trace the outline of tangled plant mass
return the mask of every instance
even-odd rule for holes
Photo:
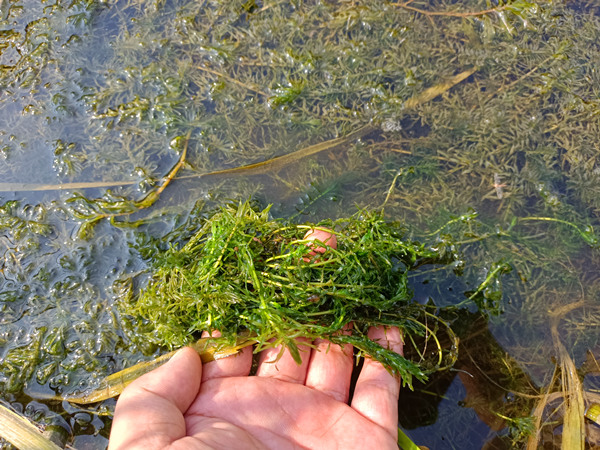
[[[154,343],[172,348],[189,344],[203,331],[220,331],[223,345],[233,345],[239,333],[247,333],[257,342],[256,351],[270,346],[283,345],[300,361],[295,338],[325,338],[336,344],[351,343],[357,350],[382,362],[389,370],[402,376],[405,384],[410,385],[413,376],[423,380],[426,372],[419,365],[378,345],[367,337],[368,327],[375,325],[396,325],[407,334],[425,334],[426,327],[418,321],[424,309],[413,302],[407,279],[407,272],[425,263],[441,262],[441,255],[420,244],[403,240],[404,231],[400,226],[385,222],[379,214],[362,211],[349,218],[313,225],[290,225],[271,218],[268,209],[257,211],[247,203],[224,207],[205,220],[199,230],[181,247],[172,247],[151,256],[153,273],[142,292],[124,305],[127,314],[140,320]],[[348,333],[340,334],[343,327],[350,328]]]

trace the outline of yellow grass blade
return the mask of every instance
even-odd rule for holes
[[[303,148],[291,153],[260,162],[232,168],[203,173],[199,173],[179,178],[205,177],[233,174],[251,175],[268,173],[282,168],[296,162],[300,159],[339,147],[368,134],[377,128],[372,125],[366,125],[345,136],[333,139]],[[134,181],[107,181],[105,182],[84,182],[57,184],[0,183],[0,192],[35,191],[69,190],[132,185]],[[404,102],[404,108],[408,110],[427,102],[442,94],[474,73],[478,69],[474,68],[456,75],[445,82],[431,87]],[[176,166],[172,169],[159,189],[150,193],[147,198],[141,201],[146,208],[146,203],[151,204],[175,177],[185,162],[185,153],[187,146],[187,141],[182,156]],[[189,142],[189,133],[187,138]]]
[[[576,367],[564,346],[559,341],[559,356],[561,364],[563,392],[565,400],[564,411],[564,418],[562,434],[561,449],[566,450],[583,450],[585,443],[585,429],[584,418],[585,408],[583,396],[583,387],[577,373]]]
[[[405,109],[410,109],[427,102],[442,94],[471,75],[478,69],[473,68],[456,75],[445,82],[431,87],[422,92],[422,93],[407,100],[404,104]]]
[[[551,330],[554,346],[557,352],[557,358],[560,364],[562,393],[564,398],[564,411],[561,449],[566,450],[583,450],[585,445],[585,425],[584,421],[585,407],[583,395],[583,387],[578,375],[576,367],[567,350],[561,341],[558,329],[559,322],[564,315],[584,304],[583,300],[570,303],[554,310],[551,314]]]
[[[583,392],[583,387],[578,375],[576,367],[566,348],[561,341],[558,331],[558,323],[562,315],[582,305],[584,301],[580,301],[571,303],[555,310],[552,315],[551,332],[556,350],[561,369],[561,382],[564,399],[564,418],[561,445],[561,449],[566,450],[583,450],[585,445],[585,425],[584,420],[585,408]]]
[[[16,447],[21,450],[61,450],[61,448],[44,436],[39,429],[25,418],[7,408],[0,404],[0,437],[6,440]]]
[[[546,406],[557,397],[562,397],[562,393],[557,392],[553,393],[550,392],[550,388],[548,388],[547,392],[541,397],[532,414],[534,418],[535,422],[534,421],[535,432],[529,436],[526,449],[529,450],[537,450],[541,435],[543,415]],[[558,369],[556,366],[549,385],[550,386],[554,385],[558,373]]]
[[[538,448],[541,434],[544,409],[550,402],[560,398],[563,398],[563,418],[561,442],[561,448],[565,450],[583,450],[585,445],[585,424],[584,420],[585,410],[584,396],[589,397],[589,393],[585,393],[574,363],[567,350],[561,341],[558,326],[561,319],[570,312],[585,305],[585,300],[578,300],[551,310],[549,314],[551,334],[558,364],[549,386],[553,386],[558,373],[561,377],[561,391],[550,393],[550,389],[537,405],[533,413],[536,421],[535,426],[536,432],[529,437],[526,450],[533,450]]]
[[[272,171],[277,170],[296,162],[301,159],[324,151],[333,149],[343,144],[347,144],[353,140],[357,139],[375,130],[374,126],[366,125],[344,137],[337,138],[306,147],[291,153],[264,161],[256,163],[233,168],[216,171],[198,175],[203,177],[210,176],[239,173],[243,172],[244,175],[251,175],[268,173]]]
[[[136,379],[167,362],[177,351],[174,351],[160,356],[154,360],[139,363],[114,374],[108,376],[101,381],[99,388],[89,393],[83,395],[60,397],[59,400],[66,400],[72,403],[81,404],[87,404],[102,401],[120,395],[127,385]],[[244,335],[240,335],[235,346],[227,347],[218,346],[213,339],[203,338],[191,345],[199,354],[203,363],[205,363],[237,354],[243,348],[254,344],[255,341]]]
[[[343,137],[337,138],[313,145],[282,156],[277,157],[261,162],[234,168],[217,171],[198,175],[201,176],[213,176],[217,175],[241,173],[248,175],[268,173],[272,171],[277,170],[296,162],[301,159],[327,150],[331,150],[340,146],[345,145],[375,130],[375,126],[371,125],[366,125]],[[445,92],[474,73],[478,69],[474,68],[463,72],[442,83],[429,88],[423,92],[407,100],[404,104],[404,109],[410,109],[429,101]]]
[[[137,182],[128,180],[130,181],[117,181],[95,182],[75,182],[71,183],[49,184],[19,183],[12,183],[0,182],[0,192],[40,191],[58,191],[84,189],[125,186],[134,184]]]

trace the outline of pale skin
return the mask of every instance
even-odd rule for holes
[[[352,400],[348,404],[351,375],[354,365],[351,346],[342,347],[320,340],[314,342],[316,349],[301,344],[302,364],[298,365],[287,352],[274,364],[279,348],[261,351],[256,376],[249,376],[253,352],[249,347],[236,356],[202,364],[196,352],[190,348],[181,349],[168,363],[141,377],[125,389],[117,403],[110,439],[109,450],[124,449],[286,449],[306,448],[323,449],[359,448],[397,449],[397,422],[400,379],[392,375],[380,364],[367,358],[356,384]],[[384,346],[402,354],[402,341],[399,329],[378,327],[370,330],[369,336]]]

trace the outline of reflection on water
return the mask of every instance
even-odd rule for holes
[[[492,8],[486,1],[448,2],[275,2],[158,0],[149,2],[81,0],[51,4],[34,0],[1,0],[0,17],[0,384],[4,400],[42,424],[58,420],[75,446],[104,446],[110,419],[43,400],[47,395],[87,388],[104,375],[160,351],[136,337],[135,324],[119,314],[118,302],[130,291],[119,281],[146,268],[133,243],[144,244],[192,224],[196,205],[219,206],[232,199],[254,198],[263,205],[274,203],[273,214],[301,222],[349,216],[358,207],[385,208],[385,218],[406,222],[414,238],[445,249],[455,257],[454,267],[421,272],[413,281],[416,300],[443,308],[461,304],[450,320],[462,340],[456,371],[434,374],[429,384],[404,395],[400,409],[415,412],[400,421],[417,442],[435,448],[493,448],[527,442],[524,434],[544,392],[562,399],[560,364],[573,361],[588,393],[597,388],[597,370],[589,368],[598,355],[598,256],[593,227],[598,227],[600,184],[598,101],[599,19],[593,2],[506,3]],[[374,131],[261,175],[234,174],[208,178],[200,174],[261,162],[351,134],[369,123]],[[150,207],[116,218],[119,222],[143,221],[136,229],[107,219],[157,189],[179,160],[187,132],[191,134],[184,166]],[[475,73],[435,98],[409,109],[405,102],[467,70]],[[554,424],[543,424],[560,416],[541,420],[540,442],[553,446]],[[101,207],[105,217],[92,222],[82,216]],[[88,238],[79,233],[88,220]],[[478,306],[487,320],[475,319]]]

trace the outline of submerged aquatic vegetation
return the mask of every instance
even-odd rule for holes
[[[198,231],[183,246],[172,246],[160,253],[152,255],[150,280],[142,292],[123,305],[125,312],[142,323],[150,339],[162,346],[176,347],[190,343],[203,331],[223,333],[221,340],[234,344],[240,332],[248,333],[257,343],[256,349],[279,345],[288,348],[296,360],[300,360],[295,338],[325,338],[337,344],[351,343],[360,351],[380,361],[392,372],[402,375],[405,384],[411,385],[413,376],[422,380],[426,374],[422,367],[369,340],[366,334],[371,325],[397,325],[407,334],[424,335],[431,331],[419,319],[425,310],[413,301],[407,278],[408,272],[423,264],[444,263],[442,256],[421,244],[407,240],[401,225],[386,223],[378,213],[362,211],[351,217],[314,225],[292,225],[270,218],[269,209],[258,211],[243,203],[222,208],[204,221]],[[332,229],[337,238],[337,248],[328,248],[324,257],[311,255],[307,240],[302,237],[308,229]]]
[[[198,199],[219,206],[232,199],[256,198],[286,224],[344,217],[355,207],[385,207],[386,220],[407,224],[403,241],[426,241],[452,264],[407,272],[417,300],[440,308],[478,303],[483,310],[504,313],[489,316],[489,325],[503,350],[530,376],[532,386],[554,388],[551,378],[556,350],[548,333],[549,312],[581,298],[585,305],[562,320],[557,331],[576,366],[600,342],[597,240],[591,227],[598,229],[600,209],[599,111],[600,17],[594,1],[540,1],[436,0],[348,2],[190,1],[79,0],[49,4],[35,0],[2,0],[0,7],[0,191],[4,202],[18,197],[21,206],[6,202],[1,211],[0,384],[11,402],[23,401],[23,391],[84,389],[98,378],[158,351],[159,333],[149,321],[133,325],[130,316],[120,315],[114,303],[124,304],[129,291],[114,280],[160,265],[161,252],[153,252],[152,237],[172,244],[174,256],[198,230],[192,226],[182,235],[175,233]],[[86,232],[94,219],[138,210],[140,200],[148,199],[168,181],[168,186],[148,209],[138,233],[145,262],[127,248],[135,232],[100,223],[88,242],[73,240],[77,228]],[[478,71],[432,101],[411,105],[409,100],[474,66]],[[304,159],[276,159],[327,143],[341,143]],[[294,162],[246,172],[231,170],[273,160]],[[185,162],[172,178],[172,170],[181,160],[184,136],[191,131]],[[292,274],[332,269],[318,266],[289,269]],[[303,304],[303,312],[339,299],[326,294],[321,305]],[[531,410],[514,408],[501,414],[526,417]],[[455,447],[472,445],[472,435],[455,441]],[[360,136],[352,134],[366,125],[374,128]],[[249,296],[254,281],[243,284]],[[35,212],[62,209],[47,216]]]

